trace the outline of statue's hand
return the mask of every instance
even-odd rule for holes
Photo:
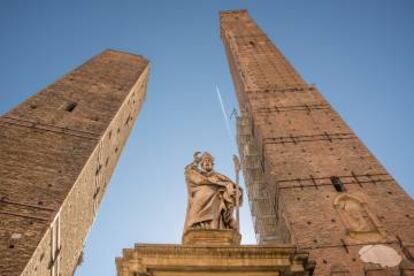
[[[207,179],[210,183],[216,185],[221,186],[226,188],[227,186],[226,187],[226,182],[220,181],[220,179],[219,179],[214,175],[210,176],[208,176]]]
[[[230,196],[236,197],[237,195],[237,189],[236,189],[234,184],[230,182],[228,182],[224,185],[226,185],[226,188]]]

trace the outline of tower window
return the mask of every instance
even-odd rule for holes
[[[102,167],[102,166],[103,165],[99,164],[96,170],[95,174],[98,175]]]
[[[72,112],[74,112],[72,111],[76,108],[77,104],[76,102],[69,102],[65,103],[63,107],[65,111]]]
[[[129,122],[131,118],[131,115],[129,115],[126,120],[125,123],[126,126]]]
[[[332,184],[337,192],[343,192],[345,191],[345,187],[343,183],[340,179],[340,178],[336,176],[332,176],[330,179]]]

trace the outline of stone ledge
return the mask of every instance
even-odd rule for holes
[[[228,246],[220,245],[207,245],[209,246],[195,245],[161,244],[138,244],[132,249],[124,249],[123,256],[116,259],[118,276],[135,275],[139,275],[164,276],[179,276],[190,275],[194,276],[215,275],[227,276],[240,275],[261,275],[265,276],[276,275],[312,275],[313,265],[308,262],[308,254],[305,252],[299,252],[295,246],[284,244],[269,246],[245,245],[241,246],[233,245]]]

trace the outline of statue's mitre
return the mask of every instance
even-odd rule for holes
[[[205,152],[201,155],[200,159],[202,160],[207,159],[209,159],[214,162],[214,158],[210,153],[206,152]]]

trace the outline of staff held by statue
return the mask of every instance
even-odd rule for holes
[[[236,219],[237,227],[240,231],[240,217],[239,213],[240,205],[239,199],[240,197],[240,193],[241,189],[239,187],[239,176],[241,168],[241,164],[239,159],[237,155],[234,154],[233,156],[233,160],[235,172],[236,180],[236,192],[237,190],[236,199]]]

